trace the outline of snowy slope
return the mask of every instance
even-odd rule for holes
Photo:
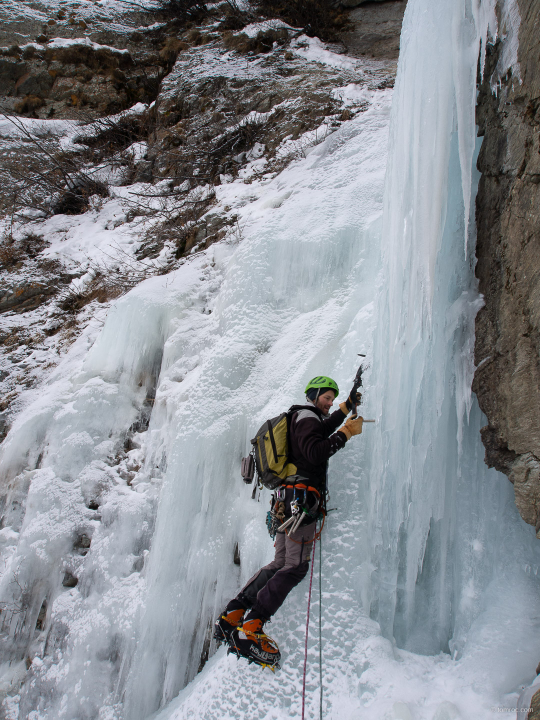
[[[245,239],[231,260],[209,321],[213,332],[212,348],[203,352],[198,366],[180,385],[176,402],[170,383],[162,387],[170,409],[167,414],[168,469],[149,567],[149,597],[142,623],[142,635],[127,688],[127,715],[144,718],[157,683],[156,670],[164,663],[175,663],[175,678],[192,677],[199,659],[177,651],[192,643],[192,633],[202,615],[197,635],[203,639],[207,619],[215,614],[234,587],[230,564],[235,541],[239,542],[242,561],[240,583],[272,554],[272,544],[261,530],[269,497],[265,494],[258,505],[237,479],[237,464],[254,426],[302,397],[297,390],[322,367],[330,367],[339,384],[347,385],[356,361],[356,349],[369,349],[373,317],[373,299],[379,254],[374,227],[381,209],[389,94],[376,95],[369,110],[312,152],[306,161],[292,166],[273,182],[243,216]],[[292,604],[274,620],[272,628],[285,646],[298,649],[305,604],[303,587],[294,594]],[[341,522],[346,536],[358,524],[358,516],[346,516],[347,497],[357,495],[342,478]],[[198,439],[209,445],[202,458],[189,450]],[[287,672],[298,673],[299,657],[286,658]],[[164,699],[176,692],[178,680],[171,677]],[[200,352],[201,342],[196,336],[193,350],[188,355]],[[170,634],[171,623],[177,626],[177,632]],[[294,694],[294,682],[286,694]]]

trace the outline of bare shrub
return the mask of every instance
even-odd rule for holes
[[[85,268],[85,272],[91,272],[93,276],[91,281],[83,286],[77,287],[73,285],[58,297],[58,305],[63,311],[75,315],[93,300],[104,303],[125,294],[138,284],[149,277],[165,274],[170,271],[171,267],[169,263],[150,260],[138,261],[117,246],[113,248],[117,256],[113,257],[106,255],[106,261],[91,261]]]
[[[28,95],[19,100],[15,105],[15,109],[19,114],[24,115],[28,115],[32,117],[37,117],[36,111],[45,105],[45,101],[40,97],[33,95]]]
[[[149,110],[145,112],[136,114],[120,114],[116,116],[102,118],[95,120],[81,112],[79,114],[81,124],[74,138],[76,143],[82,143],[90,149],[83,155],[88,162],[98,163],[122,151],[135,142],[142,140],[148,140],[156,130],[156,115],[154,111]]]
[[[265,143],[265,139],[270,129],[270,120],[265,116],[254,113],[244,117],[229,118],[235,123],[216,134],[220,121],[210,114],[200,115],[190,129],[190,135],[196,135],[197,142],[189,141],[182,121],[175,127],[162,131],[159,149],[159,164],[168,174],[160,173],[160,179],[169,178],[174,186],[188,181],[190,186],[208,184],[220,184],[219,176],[223,174],[229,174],[235,177],[245,158],[245,154],[250,151],[256,142]]]
[[[52,205],[52,210],[53,214],[60,214],[75,215],[83,213],[88,209],[89,203],[89,198],[95,194],[103,198],[108,197],[109,191],[106,183],[100,181],[96,181],[91,178],[76,176],[69,184]]]
[[[68,294],[60,301],[59,306],[64,312],[75,315],[88,304],[94,300],[103,303],[116,298],[125,293],[130,287],[123,290],[119,288],[117,284],[109,284],[105,276],[97,275],[95,281],[94,286],[79,292],[73,291]]]
[[[198,200],[185,200],[178,206],[169,209],[165,204],[158,213],[159,222],[147,232],[145,240],[136,256],[141,259],[157,257],[166,243],[174,246],[175,259],[178,259],[191,250],[198,242],[199,221],[208,210],[215,200],[215,192],[211,190]]]
[[[337,39],[338,33],[347,28],[349,21],[348,15],[345,11],[336,8],[332,0],[257,0],[256,5],[260,12],[267,17],[280,18],[294,27],[301,27],[308,36],[316,36],[325,41],[332,41]]]
[[[160,5],[160,11],[164,18],[178,20],[182,22],[199,22],[208,17],[211,11],[207,6],[206,2],[199,0],[161,0]]]
[[[188,26],[194,23],[201,23],[210,18],[222,18],[220,25],[220,30],[240,30],[254,19],[253,13],[240,8],[235,0],[225,0],[219,5],[215,5],[198,0],[160,0],[159,6],[160,14],[167,20],[179,24]]]
[[[133,170],[130,158],[121,156],[122,151],[140,139],[148,140],[155,128],[155,113],[149,112],[135,114],[123,113],[95,121],[81,112],[79,121],[72,123],[75,146],[63,145],[60,138],[47,131],[45,125],[30,129],[21,118],[4,113],[3,117],[11,122],[20,138],[12,141],[0,167],[0,181],[4,190],[0,200],[0,213],[11,215],[13,221],[23,222],[56,214],[79,214],[88,210],[88,200],[92,196],[108,197],[109,191],[106,179],[101,178],[92,168],[107,160],[112,170],[121,166]]]
[[[264,31],[259,31],[256,37],[250,37],[244,33],[234,34],[231,32],[225,32],[223,36],[223,40],[226,47],[231,50],[234,50],[242,54],[254,53],[255,54],[268,53],[273,50],[274,41],[281,45],[287,41],[288,37],[288,33],[285,27],[277,30],[271,29]]]
[[[8,269],[18,264],[23,256],[21,250],[17,245],[7,242],[2,242],[0,245],[0,269]]]
[[[85,211],[89,195],[97,194],[104,197],[108,196],[108,189],[105,183],[93,177],[91,173],[84,169],[83,159],[78,153],[64,149],[58,137],[44,131],[34,132],[28,129],[23,120],[14,116],[3,115],[14,125],[20,135],[20,140],[13,142],[11,152],[5,154],[5,158],[0,168],[0,181],[5,192],[1,209],[11,214],[17,221],[22,222],[61,213],[77,214]]]
[[[23,260],[27,258],[33,259],[42,251],[46,244],[44,238],[32,233],[28,233],[18,240],[14,242],[8,235],[0,244],[0,269],[9,269]]]
[[[207,152],[207,160],[210,176],[215,178],[218,172],[232,172],[236,176],[238,166],[243,160],[243,154],[249,151],[255,143],[264,140],[268,129],[268,122],[265,118],[259,120],[256,116],[252,117],[248,117],[224,133],[213,142]]]

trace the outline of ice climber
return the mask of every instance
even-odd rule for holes
[[[308,573],[319,508],[325,504],[327,468],[329,458],[342,448],[352,436],[362,434],[363,418],[352,416],[342,425],[348,414],[358,401],[356,386],[345,401],[331,415],[329,412],[339,392],[336,382],[329,377],[321,376],[311,379],[306,388],[306,405],[293,406],[289,432],[289,456],[297,467],[297,474],[287,478],[275,492],[273,503],[281,501],[282,521],[284,527],[293,514],[295,502],[310,510],[298,527],[292,531],[295,523],[290,519],[288,530],[276,534],[274,559],[255,574],[228,604],[216,622],[214,638],[227,643],[235,653],[264,666],[274,669],[279,666],[280,653],[276,643],[264,633],[264,625],[278,610],[289,593]]]

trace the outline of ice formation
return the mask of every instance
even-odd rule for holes
[[[474,105],[477,57],[493,19],[490,4],[434,3],[411,2],[402,33],[400,65],[394,96],[382,239],[383,269],[370,392],[380,420],[371,450],[371,509],[369,522],[375,583],[370,605],[386,636],[394,636],[400,646],[421,653],[449,652],[460,658],[487,596],[498,583],[505,587],[504,572],[514,573],[521,557],[535,558],[527,527],[510,543],[500,540],[500,525],[517,528],[522,524],[509,521],[511,494],[508,485],[483,465],[483,447],[477,442],[482,419],[472,394],[474,318],[481,304],[474,280],[474,201],[477,179]]]
[[[5,718],[37,720],[144,720],[160,709],[159,720],[299,717],[307,585],[296,588],[268,630],[282,646],[285,668],[276,676],[240,664],[208,644],[209,627],[221,606],[273,551],[264,528],[267,493],[254,502],[239,477],[239,461],[256,426],[300,398],[307,378],[328,371],[347,392],[361,351],[370,361],[364,414],[378,419],[331,461],[331,513],[322,540],[324,717],[333,718],[441,720],[500,717],[497,708],[515,705],[518,687],[532,679],[540,633],[536,612],[540,589],[534,532],[519,519],[507,478],[485,468],[479,430],[483,420],[471,394],[473,321],[480,302],[474,280],[475,103],[476,60],[492,14],[492,4],[461,0],[408,0],[396,89],[366,94],[367,109],[293,163],[275,179],[225,183],[217,188],[219,204],[239,216],[236,235],[188,259],[174,274],[145,281],[113,306],[101,331],[91,327],[13,427],[1,450],[0,469],[10,482],[9,515],[0,536],[5,564],[0,586],[6,635],[2,688],[8,694],[24,676],[26,656],[32,660],[22,690],[4,700]],[[310,638],[307,705],[309,718],[318,716],[318,636],[313,626]],[[241,565],[232,562],[237,543]]]

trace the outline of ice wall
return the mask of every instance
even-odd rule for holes
[[[164,356],[164,368],[187,357],[196,365],[175,390],[164,369],[150,431],[159,435],[169,458],[148,570],[149,592],[126,688],[126,712],[129,718],[142,718],[171,699],[196,674],[207,629],[223,602],[236,593],[241,585],[273,552],[263,526],[268,496],[265,492],[262,505],[250,501],[251,492],[238,481],[238,464],[256,424],[302,398],[304,383],[322,367],[331,368],[338,381],[346,384],[354,374],[358,346],[369,342],[379,249],[373,224],[381,210],[390,93],[381,92],[367,95],[372,103],[366,113],[313,150],[306,160],[291,167],[267,186],[251,189],[261,197],[242,217],[244,239],[228,265],[224,281],[212,305],[212,315],[205,328],[189,325],[168,341]],[[232,564],[235,541],[240,544],[241,573]],[[223,190],[226,196],[237,190]]]
[[[383,289],[378,301],[371,394],[380,420],[372,448],[370,533],[374,541],[372,546],[373,580],[371,615],[380,622],[383,632],[405,648],[424,653],[449,652],[460,655],[471,622],[478,616],[486,586],[518,563],[531,552],[502,538],[499,526],[513,526],[501,509],[511,493],[508,484],[483,465],[483,449],[478,440],[482,419],[470,389],[473,372],[474,317],[481,304],[474,276],[474,201],[476,190],[475,94],[477,62],[489,34],[496,34],[492,3],[410,1],[403,27],[399,71],[394,95],[382,238],[383,258]]]
[[[14,717],[29,717],[32,712],[39,717],[95,717],[101,706],[111,700],[124,645],[144,589],[141,572],[152,534],[159,480],[139,471],[144,455],[144,439],[161,365],[164,343],[181,317],[190,311],[200,313],[213,277],[203,256],[178,273],[145,282],[111,308],[102,332],[97,333],[98,323],[92,323],[35,399],[16,421],[0,452],[0,472],[7,489],[0,543],[2,558],[0,581],[2,646],[0,692],[12,694],[20,705]],[[15,692],[30,665],[20,696]]]
[[[268,496],[256,503],[238,477],[239,462],[254,429],[263,419],[300,400],[305,382],[326,366],[344,387],[354,375],[358,351],[370,345],[380,248],[378,244],[391,91],[363,91],[366,110],[275,178],[220,186],[217,190],[219,204],[238,216],[238,235],[191,259],[173,275],[147,281],[113,306],[97,339],[83,338],[79,353],[14,425],[0,461],[23,497],[23,481],[31,486],[22,524],[13,523],[12,535],[6,533],[4,591],[15,593],[12,620],[4,625],[6,644],[4,690],[17,687],[26,657],[34,658],[16,704],[21,717],[34,711],[38,718],[107,717],[144,718],[173,698],[198,672],[208,635],[208,625],[223,604],[273,551],[263,523]],[[356,506],[356,514],[339,520],[354,538],[359,498],[350,503],[351,480],[343,484],[343,508]],[[298,661],[281,693],[284,704],[298,702]],[[346,600],[344,580],[335,585],[336,600],[358,616],[358,600]],[[292,661],[298,626],[285,623],[280,627]],[[23,631],[18,621],[24,593],[33,597]],[[31,565],[34,548],[48,558],[48,566]],[[291,600],[303,615],[305,602],[301,588]],[[233,564],[234,548],[238,542],[242,566]]]
[[[404,718],[489,718],[515,703],[515,690],[533,675],[540,628],[537,619],[539,553],[533,532],[519,520],[508,479],[485,467],[479,433],[483,420],[471,392],[474,317],[481,303],[474,278],[474,199],[476,188],[475,82],[478,56],[482,58],[488,31],[496,32],[492,3],[410,0],[404,22],[398,79],[394,97],[381,245],[382,253],[379,293],[374,289],[372,371],[368,381],[367,406],[379,419],[371,437],[364,433],[367,452],[351,447],[332,461],[331,484],[339,511],[325,532],[324,589],[325,709],[327,717]],[[284,609],[289,614],[272,633],[285,640],[290,654],[286,680],[267,680],[255,690],[256,676],[248,670],[239,688],[236,674],[219,655],[159,718],[177,720],[196,716],[219,717],[219,707],[239,718],[253,708],[256,717],[265,717],[264,704],[273,696],[275,717],[291,717],[298,711],[290,675],[298,661],[299,617],[305,596],[300,590]],[[316,668],[308,675],[310,713],[317,714]],[[379,628],[396,644],[385,643],[379,635]],[[315,636],[310,662],[317,665]],[[364,325],[362,338],[370,337]]]

